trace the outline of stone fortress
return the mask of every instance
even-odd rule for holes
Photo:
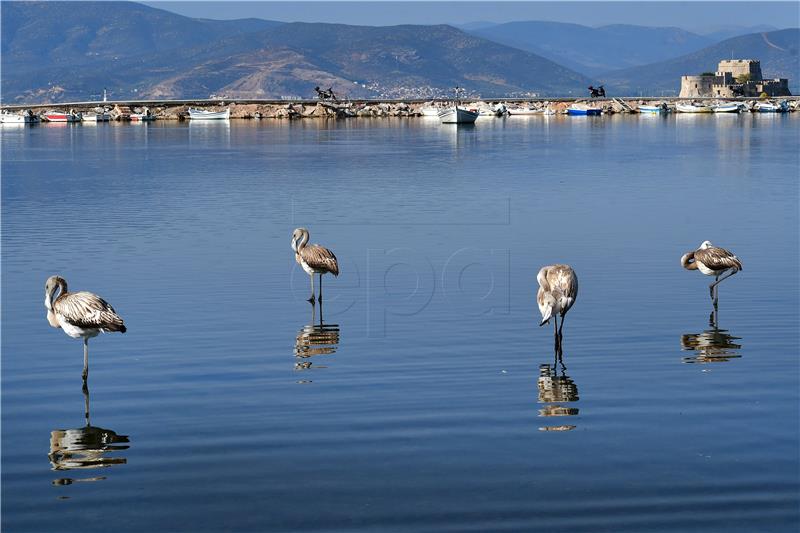
[[[791,95],[788,86],[788,79],[783,78],[764,80],[761,72],[760,61],[749,59],[733,59],[720,61],[716,73],[712,74],[693,75],[681,76],[680,98],[705,97],[732,98],[740,96],[747,97],[757,97],[765,93],[770,97]]]

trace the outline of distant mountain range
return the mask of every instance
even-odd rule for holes
[[[139,4],[123,2],[54,2],[40,3],[3,3],[2,34],[3,99],[7,101],[61,101],[87,98],[109,87],[115,98],[201,98],[212,94],[250,98],[312,97],[314,85],[332,86],[337,93],[357,97],[416,97],[443,96],[456,84],[487,96],[529,93],[556,94],[584,90],[590,79],[535,54],[483,39],[449,26],[409,26],[375,27],[317,23],[282,23],[254,20],[218,21],[192,19]]]
[[[797,29],[741,36],[716,44],[712,38],[680,29],[616,25],[597,28],[553,22],[473,23],[461,29],[445,25],[426,26],[412,25],[375,27],[319,23],[286,23],[260,19],[218,20],[193,19],[133,2],[2,2],[2,96],[4,102],[51,102],[95,99],[108,87],[113,99],[204,98],[215,95],[231,98],[313,97],[313,86],[333,87],[338,94],[359,97],[425,98],[444,95],[456,84],[484,97],[524,95],[583,95],[589,84],[604,83],[617,94],[678,90],[680,75],[715,69],[718,60],[729,56],[760,58],[765,75],[797,77]],[[713,32],[736,32],[735,28],[717,28]]]
[[[695,52],[671,59],[644,66],[610,72],[601,76],[604,82],[616,92],[626,94],[649,94],[672,91],[677,94],[680,87],[679,76],[715,71],[719,61],[732,58],[760,59],[762,73],[765,78],[789,78],[791,87],[797,88],[800,81],[800,29],[786,29],[771,32],[750,34],[732,38]]]
[[[663,27],[648,27],[628,25],[611,25],[594,28],[577,24],[540,21],[520,21],[481,27],[468,31],[479,36],[541,55],[553,61],[588,75],[594,75],[612,70],[644,65],[678,56],[701,49],[715,43],[712,39],[677,28]]]

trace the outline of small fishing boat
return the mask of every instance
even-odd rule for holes
[[[450,107],[445,108],[438,113],[439,118],[442,124],[473,124],[479,116],[479,111],[472,110],[456,105]]]
[[[194,109],[190,108],[188,111],[190,119],[195,120],[228,120],[230,117],[230,108],[223,111],[218,112]]]
[[[82,115],[71,110],[69,112],[53,111],[49,111],[44,114],[44,119],[49,122],[67,122],[71,123],[76,122],[80,122],[82,119]]]
[[[598,116],[602,114],[602,109],[598,108],[580,107],[574,105],[567,109],[567,114],[571,116]]]
[[[455,95],[455,99],[452,106],[446,107],[440,110],[438,114],[440,120],[442,124],[474,124],[480,114],[477,109],[469,109],[460,105],[460,95],[464,90],[458,87],[454,89]]]
[[[684,113],[712,113],[713,111],[712,107],[703,105],[690,104],[686,104],[678,103],[676,107],[677,112]]]
[[[713,113],[739,113],[741,110],[741,104],[734,102],[727,103],[719,104],[712,107]]]
[[[110,114],[103,112],[97,113],[87,113],[82,115],[83,122],[106,122],[110,120]]]
[[[507,109],[509,116],[532,115],[543,114],[545,109],[541,108],[538,109],[531,107],[516,106],[514,107],[510,107]]]
[[[788,112],[788,104],[785,100],[779,104],[774,104],[770,102],[758,102],[754,105],[753,110],[762,113],[773,113]]]
[[[669,113],[669,108],[664,103],[660,105],[639,105],[638,108],[639,112],[645,114],[650,114]]]
[[[0,123],[5,124],[33,124],[39,122],[39,117],[33,114],[31,110],[27,110],[24,114],[15,114],[4,111],[0,115]]]
[[[154,121],[157,117],[151,113],[149,109],[145,108],[145,110],[139,113],[131,113],[129,117],[131,122],[145,122]]]
[[[432,105],[427,105],[419,109],[422,116],[431,117],[438,117],[438,115],[441,110],[441,108],[435,106],[431,104]]]

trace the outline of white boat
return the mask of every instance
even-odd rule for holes
[[[660,105],[639,105],[638,108],[639,112],[645,114],[650,114],[669,113],[669,108],[664,103]]]
[[[0,115],[0,123],[7,124],[31,124],[39,122],[39,117],[29,110],[22,114],[15,114],[4,111]]]
[[[770,102],[758,102],[754,104],[753,110],[758,112],[765,113],[773,113],[784,112],[788,111],[788,104],[785,100],[779,104],[774,104]]]
[[[712,107],[703,105],[687,104],[677,103],[676,108],[677,112],[684,113],[712,113],[713,111]]]
[[[452,106],[444,107],[437,113],[442,124],[474,124],[480,113],[478,109],[467,108],[461,105],[460,97],[464,94],[465,90],[459,87],[454,87],[455,98]]]
[[[509,116],[530,115],[543,114],[545,109],[541,108],[538,109],[531,107],[516,106],[514,107],[510,107],[507,109]]]
[[[106,122],[110,120],[110,115],[104,112],[102,113],[91,113],[83,114],[82,117],[84,122]]]
[[[432,105],[428,105],[421,108],[420,112],[422,116],[438,117],[438,115],[442,108]]]
[[[479,112],[475,110],[472,110],[456,105],[442,109],[438,114],[438,115],[442,124],[473,124],[479,116]]]
[[[741,105],[735,102],[728,103],[720,104],[712,107],[713,113],[739,113],[741,110]]]
[[[228,120],[230,117],[230,108],[223,111],[218,112],[194,109],[190,108],[188,111],[190,119],[195,120]]]

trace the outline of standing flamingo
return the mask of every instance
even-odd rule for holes
[[[554,320],[554,333],[556,349],[560,348],[561,344],[563,325],[565,316],[576,300],[578,289],[578,280],[574,271],[569,265],[558,264],[543,267],[536,276],[539,286],[537,294],[537,303],[542,316],[541,327],[552,319]],[[561,318],[561,326],[558,326],[558,314]]]
[[[313,304],[315,303],[314,285],[314,274],[319,274],[319,301],[322,302],[322,275],[328,273],[339,276],[339,269],[337,259],[331,250],[316,244],[308,245],[309,237],[309,231],[304,228],[296,228],[293,233],[291,244],[292,248],[295,252],[295,258],[297,262],[311,278],[311,297],[307,300]]]
[[[122,318],[118,315],[110,304],[95,294],[83,291],[72,293],[68,292],[67,283],[64,279],[58,276],[52,276],[46,280],[45,291],[45,306],[48,310],[47,317],[48,321],[52,327],[60,328],[69,336],[75,338],[83,337],[84,346],[84,366],[82,376],[85,383],[88,376],[88,339],[96,336],[101,332],[118,332],[125,333],[127,329],[124,324]]]
[[[710,296],[716,306],[718,301],[717,286],[720,282],[730,277],[743,269],[742,264],[738,257],[728,250],[714,246],[710,241],[704,241],[696,251],[688,252],[681,257],[681,265],[688,270],[698,270],[705,275],[715,277],[715,281],[709,285]]]

